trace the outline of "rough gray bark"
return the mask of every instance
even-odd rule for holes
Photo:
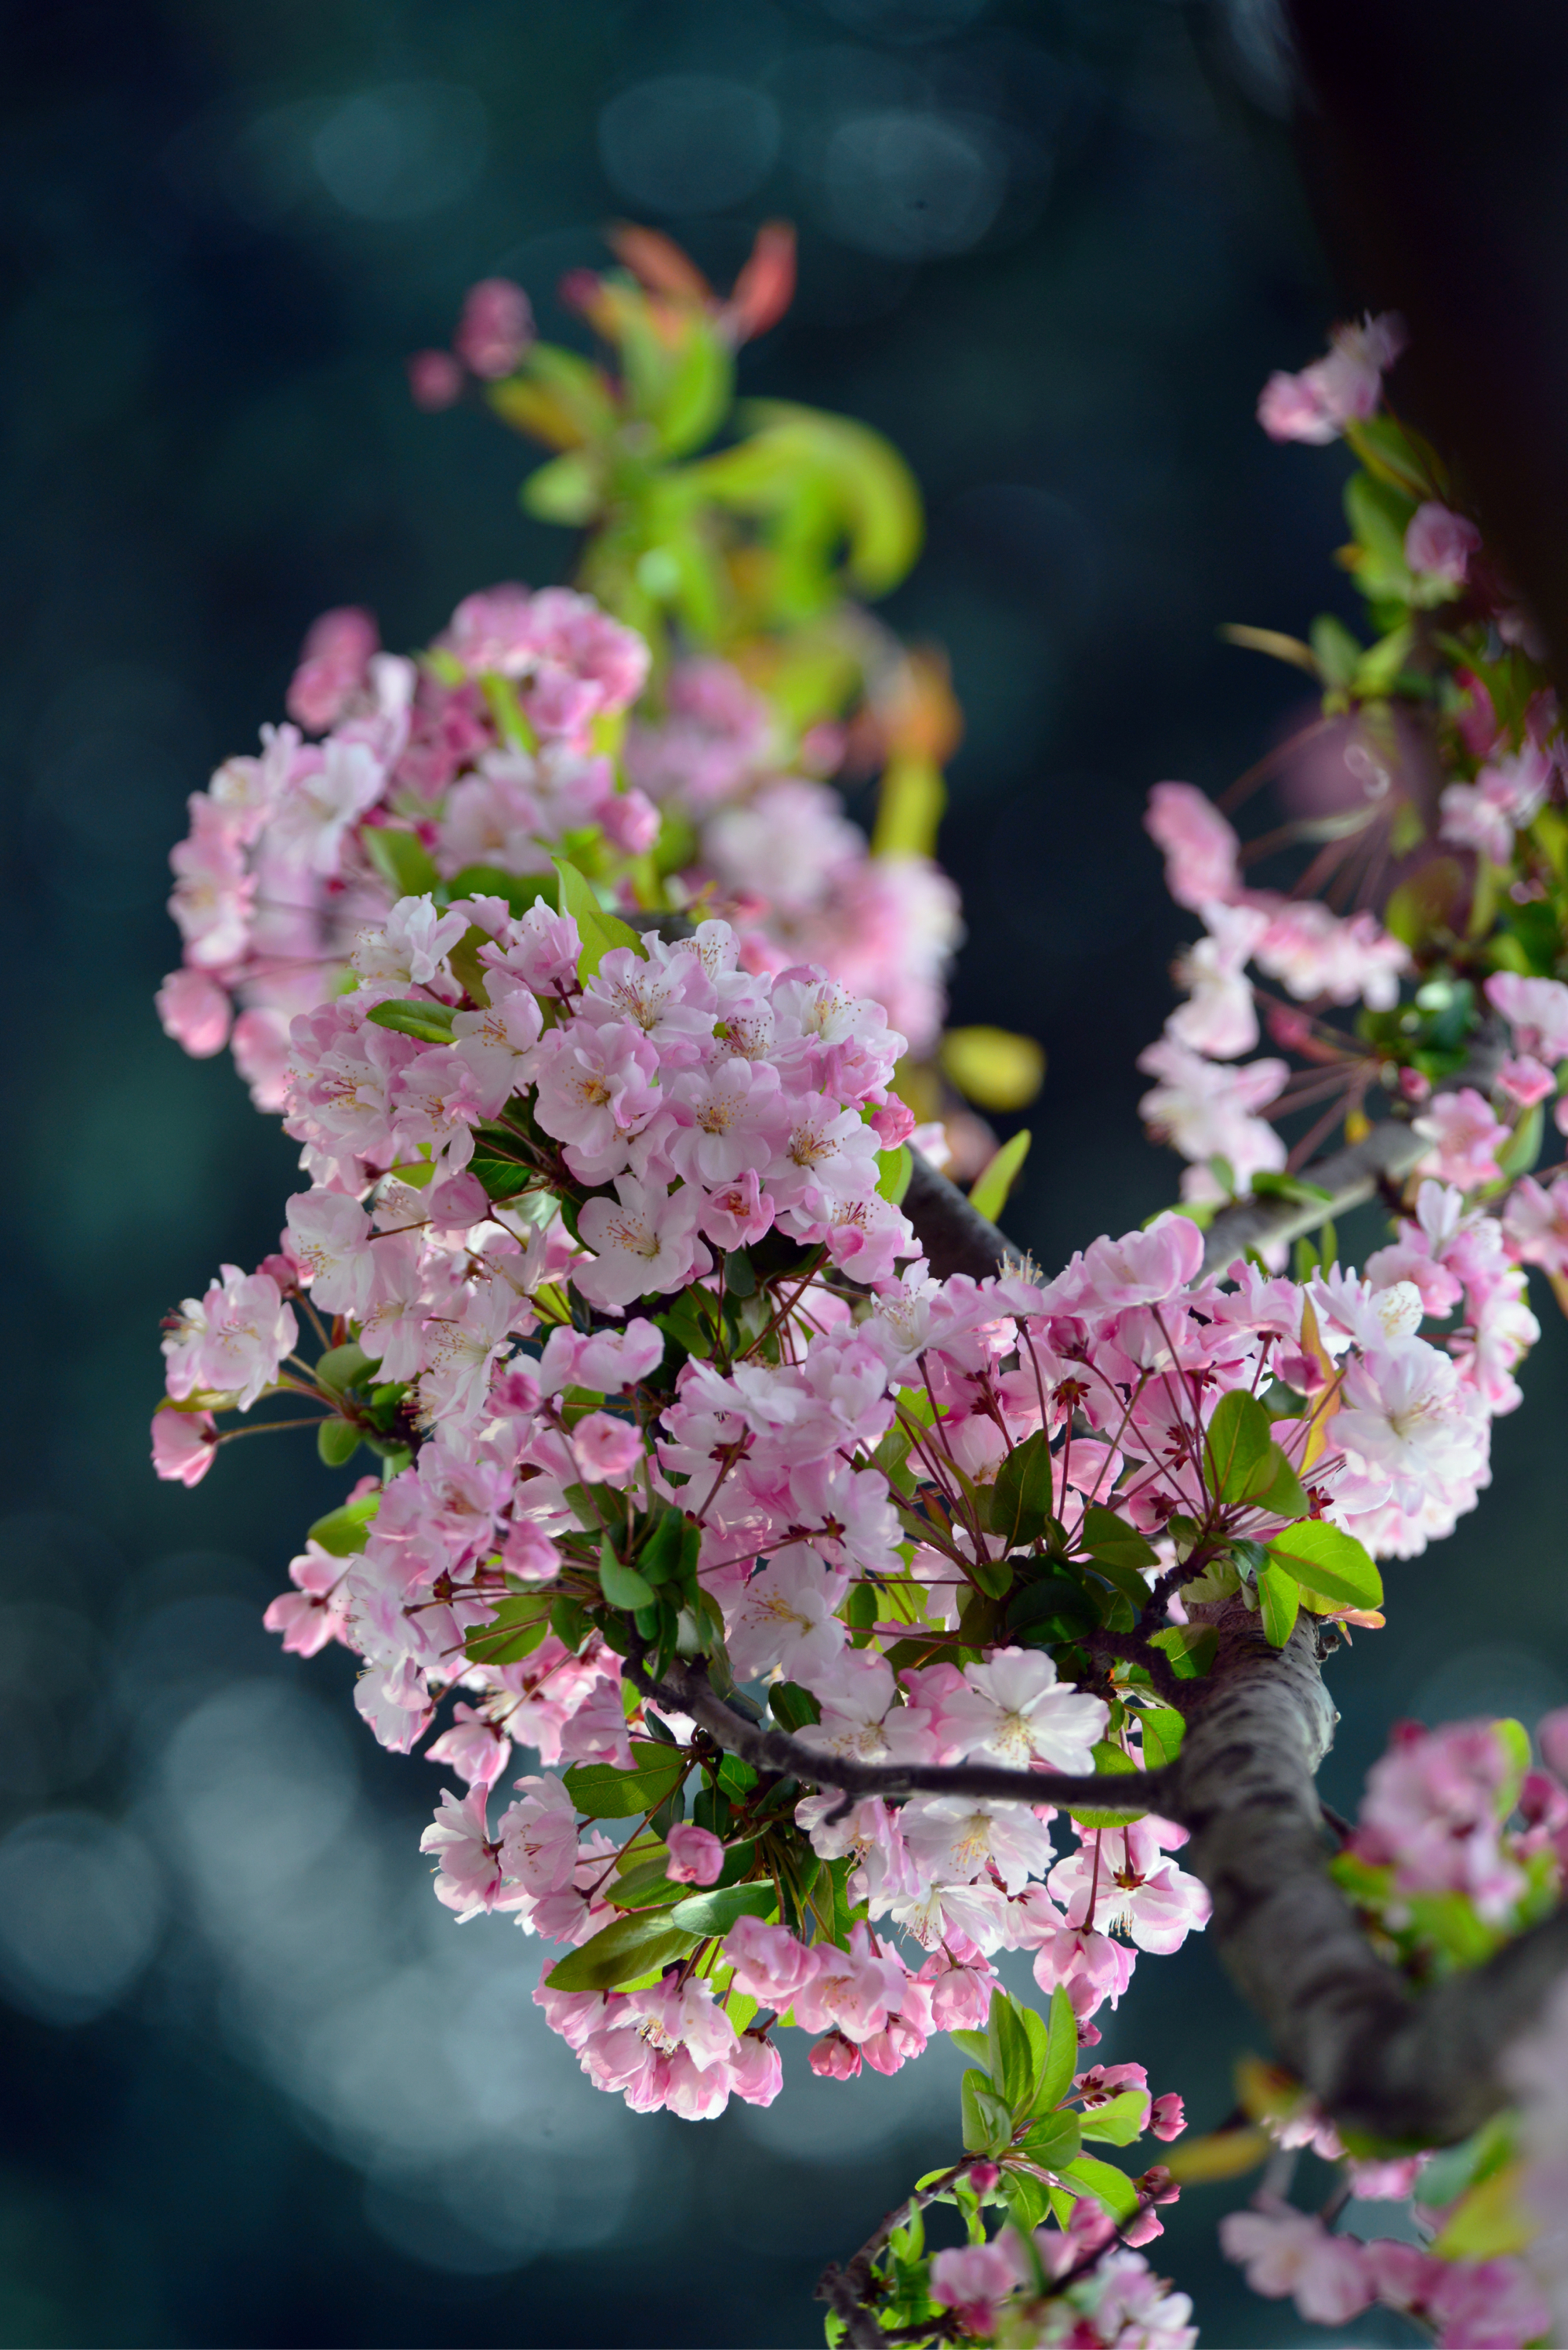
[[[1015,1248],[1000,1231],[972,1206],[965,1195],[918,1151],[911,1150],[913,1171],[901,1205],[926,1253],[933,1277],[940,1281],[960,1273],[981,1278],[1003,1270],[1021,1270],[1027,1262],[1025,1253]]]

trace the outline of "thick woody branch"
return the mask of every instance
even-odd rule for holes
[[[913,1170],[901,1204],[929,1260],[933,1277],[941,1281],[960,1273],[980,1279],[1004,1271],[1022,1271],[1026,1262],[1025,1253],[1008,1241],[1000,1230],[973,1207],[966,1196],[919,1152],[911,1150]]]
[[[1430,1149],[1407,1119],[1391,1118],[1376,1123],[1361,1141],[1326,1155],[1303,1170],[1304,1179],[1329,1195],[1325,1200],[1295,1201],[1272,1195],[1243,1200],[1220,1212],[1206,1231],[1204,1270],[1222,1270],[1248,1249],[1284,1244],[1372,1200],[1386,1184],[1401,1185]],[[1445,1092],[1469,1087],[1489,1093],[1506,1048],[1506,1029],[1494,1016],[1480,1031],[1467,1064],[1441,1087]]]
[[[1180,1783],[1164,1808],[1192,1833],[1182,1860],[1205,1882],[1215,1903],[1211,1929],[1229,1972],[1270,2031],[1280,2056],[1338,2121],[1384,2138],[1432,2144],[1463,2137],[1506,2100],[1498,2065],[1507,2045],[1532,2024],[1568,1960],[1568,1910],[1562,1910],[1479,1968],[1414,1999],[1370,1947],[1350,1907],[1326,1872],[1314,1775],[1331,1742],[1335,1716],[1320,1678],[1314,1629],[1303,1620],[1282,1653],[1269,1648],[1256,1618],[1234,1601],[1218,1615],[1220,1644],[1204,1701],[1191,1719],[1177,1769]]]
[[[872,1797],[898,1799],[919,1794],[966,1796],[977,1801],[1003,1801],[1141,1812],[1158,1810],[1174,1781],[1173,1768],[1116,1776],[1018,1771],[980,1763],[944,1765],[868,1764],[825,1752],[783,1731],[760,1728],[718,1695],[701,1667],[674,1662],[660,1683],[653,1680],[637,1660],[628,1659],[625,1669],[638,1689],[654,1703],[690,1717],[722,1748],[757,1769],[840,1792],[852,1802]]]

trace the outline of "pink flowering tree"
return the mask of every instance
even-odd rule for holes
[[[787,290],[788,243],[773,232],[722,303],[663,240],[628,233],[629,276],[577,288],[622,371],[539,350],[517,288],[475,287],[452,353],[421,355],[415,394],[437,407],[471,385],[561,451],[530,487],[535,506],[590,525],[586,588],[476,595],[417,664],[380,652],[363,614],[336,612],[312,631],[283,727],[197,795],[172,904],[188,948],[162,1010],[190,1050],[235,1052],[302,1154],[277,1252],[171,1316],[157,1471],[192,1485],[236,1434],[308,1421],[329,1464],[369,1466],[306,1538],[266,1623],[296,1653],[348,1646],[369,1733],[451,1774],[421,1845],[454,1920],[502,1919],[543,1946],[535,2000],[595,2088],[695,2121],[780,2095],[786,2031],[826,2079],[898,2070],[946,2033],[968,2058],[950,2157],[823,2278],[829,2341],[1190,2346],[1190,2305],[1149,2264],[1166,2206],[1201,2181],[1262,2169],[1261,2191],[1220,2232],[1256,2291],[1335,2325],[1382,2303],[1451,2346],[1547,2343],[1568,2319],[1568,1718],[1401,1727],[1350,1825],[1323,1812],[1314,1785],[1335,1719],[1323,1669],[1339,1644],[1406,1606],[1407,1563],[1474,1506],[1535,1325],[1526,1266],[1568,1294],[1568,1174],[1533,1168],[1568,1117],[1568,751],[1531,623],[1439,461],[1383,403],[1397,322],[1339,330],[1328,359],[1266,387],[1260,416],[1276,438],[1352,442],[1350,556],[1373,631],[1232,632],[1313,674],[1321,707],[1279,752],[1286,820],[1244,848],[1224,809],[1186,783],[1157,785],[1148,815],[1178,902],[1199,917],[1143,1110],[1186,1160],[1179,1205],[1042,1271],[997,1231],[1005,1163],[964,1198],[931,1163],[932,997],[911,982],[908,935],[790,910],[783,893],[868,864],[811,777],[839,754],[791,666],[847,645],[833,707],[869,726],[879,691],[860,616],[822,584],[901,474],[857,429],[779,411],[707,463],[713,512],[626,424],[659,419],[674,459],[718,419],[724,354]],[[1277,2064],[1241,2063],[1231,2121],[1186,2143],[1181,2086],[1093,2054],[1136,1969],[1206,1929],[1272,2035]],[[896,811],[932,784],[931,714],[902,666],[909,733],[881,735]],[[1359,1270],[1340,1262],[1335,1215],[1380,1198],[1391,1228]],[[1367,2241],[1339,2227],[1349,2198],[1406,2203],[1415,2226]],[[1302,2147],[1339,2168],[1324,2208],[1289,2200]],[[1003,1990],[996,1959],[1026,1952],[1039,2001]]]

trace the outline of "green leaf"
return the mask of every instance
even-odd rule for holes
[[[371,1367],[370,1359],[356,1342],[330,1349],[320,1357],[315,1367],[316,1377],[321,1385],[338,1394],[357,1385],[362,1385]]]
[[[1261,1462],[1266,1459],[1272,1442],[1272,1423],[1256,1398],[1238,1388],[1222,1396],[1215,1408],[1204,1438],[1209,1489],[1222,1501],[1240,1503],[1247,1499],[1247,1483]]]
[[[390,826],[363,824],[358,837],[373,866],[399,897],[429,895],[440,887],[440,877],[426,849],[413,832]]]
[[[654,1586],[681,1581],[689,1550],[693,1566],[701,1541],[701,1529],[689,1526],[682,1513],[675,1507],[666,1507],[637,1555],[637,1572]]]
[[[579,1814],[591,1818],[628,1818],[653,1812],[681,1784],[689,1766],[682,1753],[651,1740],[632,1739],[633,1768],[628,1772],[607,1762],[576,1765],[563,1773],[564,1783]]]
[[[607,1534],[601,1544],[599,1562],[600,1586],[607,1602],[618,1609],[631,1611],[655,1604],[657,1596],[653,1586],[643,1575],[623,1564],[617,1555],[610,1539]]]
[[[1342,691],[1349,687],[1363,657],[1363,648],[1343,623],[1332,616],[1321,616],[1311,624],[1310,641],[1325,687]]]
[[[427,1042],[449,1045],[452,1040],[453,1008],[429,1001],[392,999],[376,1005],[366,1016],[375,1024]]]
[[[535,1171],[518,1162],[477,1153],[470,1162],[468,1170],[481,1184],[489,1199],[498,1202],[513,1197],[529,1188],[536,1180]]]
[[[987,1513],[990,1529],[1013,1549],[1039,1539],[1045,1530],[1054,1503],[1054,1470],[1047,1432],[1042,1428],[1013,1448],[1002,1461],[990,1492]]]
[[[662,447],[669,455],[684,455],[711,439],[729,406],[732,395],[734,362],[731,354],[701,314],[692,314],[688,322],[688,340],[669,375],[662,393],[650,411]]]
[[[805,1726],[819,1723],[821,1717],[820,1702],[811,1692],[790,1680],[771,1685],[768,1690],[768,1705],[775,1722],[787,1732],[794,1735]]]
[[[1131,2181],[1121,2170],[1095,2158],[1079,2157],[1058,2174],[1067,2182],[1101,2202],[1119,2226],[1127,2225],[1137,2213],[1137,2196]]]
[[[1027,1157],[1032,1139],[1030,1130],[1023,1128],[996,1152],[969,1191],[970,1203],[987,1220],[995,1222],[1001,1216]]]
[[[307,1528],[307,1540],[313,1540],[333,1555],[346,1557],[364,1549],[369,1527],[379,1509],[382,1494],[378,1491],[345,1503],[315,1522]]]
[[[1020,2150],[1040,2168],[1062,2176],[1081,2154],[1082,2127],[1078,2115],[1067,2110],[1055,2110],[1035,2123],[1021,2142]]]
[[[1012,2221],[1021,2233],[1027,2236],[1043,2222],[1049,2210],[1049,2193],[1043,2182],[1026,2173],[1008,2168],[1003,2170],[1001,2186]]]
[[[1496,1153],[1496,1162],[1503,1176],[1511,1180],[1532,1170],[1539,1159],[1543,1138],[1543,1103],[1538,1102],[1530,1107],[1521,1118],[1509,1141]]]
[[[1285,1518],[1304,1516],[1311,1506],[1294,1467],[1277,1442],[1272,1442],[1262,1461],[1254,1467],[1247,1481],[1243,1498],[1249,1504],[1273,1515]]]
[[[668,1847],[661,1847],[656,1856],[644,1861],[621,1874],[607,1887],[606,1897],[613,1906],[624,1911],[654,1908],[670,1908],[685,1896],[685,1886],[668,1879]]]
[[[1104,2105],[1085,2112],[1082,2117],[1082,2134],[1085,2138],[1125,2147],[1136,2141],[1147,2128],[1151,2099],[1147,2090],[1127,2089]]]
[[[1357,1609],[1369,1610],[1381,1607],[1383,1588],[1379,1573],[1362,1544],[1324,1520],[1308,1520],[1286,1528],[1268,1544],[1270,1558],[1307,1592]]]
[[[639,935],[618,918],[602,909],[590,884],[575,865],[558,858],[551,859],[557,877],[560,910],[572,916],[576,922],[582,945],[578,966],[579,978],[586,981],[597,972],[605,954],[616,948],[628,948],[639,956],[645,951]]]
[[[702,1938],[726,1935],[742,1916],[768,1919],[777,1917],[777,1894],[772,1882],[755,1882],[701,1891],[680,1900],[670,1913],[672,1922],[689,1933]]]
[[[1218,1634],[1214,1626],[1171,1626],[1149,1636],[1150,1645],[1164,1650],[1169,1659],[1172,1671],[1179,1679],[1204,1678],[1211,1668],[1218,1646]]]
[[[1266,1638],[1274,1648],[1282,1649],[1288,1643],[1297,1620],[1301,1593],[1295,1580],[1282,1567],[1272,1562],[1262,1568],[1255,1580]]]
[[[1152,1708],[1142,1711],[1137,1717],[1142,1732],[1145,1759],[1148,1768],[1159,1768],[1174,1761],[1179,1752],[1185,1733],[1184,1717],[1173,1708]]]
[[[1004,1991],[993,1990],[989,2013],[988,2034],[992,2079],[1014,2114],[1021,2116],[1027,2109],[1033,2091],[1034,2065],[1029,2039],[1017,2007]]]
[[[361,1440],[361,1432],[358,1427],[336,1415],[323,1419],[318,1425],[317,1440],[318,1456],[325,1465],[330,1468],[343,1467],[351,1460]]]
[[[523,482],[518,494],[526,512],[539,519],[569,526],[582,526],[593,520],[604,494],[603,465],[593,452],[580,450],[563,453],[533,472]]]
[[[462,868],[447,884],[448,897],[454,902],[476,897],[497,897],[509,903],[515,917],[522,917],[537,899],[550,896],[549,879],[538,874],[518,875],[493,866],[478,864]]]
[[[465,1654],[475,1662],[497,1666],[521,1661],[541,1645],[549,1631],[553,1596],[542,1592],[530,1592],[504,1598],[498,1603],[493,1622],[470,1627],[465,1637]]]
[[[1055,2109],[1070,2088],[1076,2070],[1079,2045],[1076,2019],[1066,1990],[1059,1985],[1052,1993],[1047,2022],[1047,2055],[1034,2092],[1033,2111],[1041,2115]]]
[[[1109,1808],[1082,1808],[1075,1804],[1070,1807],[1071,1816],[1090,1830],[1126,1825],[1144,1816],[1146,1807],[1141,1804],[1130,1811]],[[1109,1778],[1137,1773],[1137,1766],[1126,1752],[1108,1740],[1097,1741],[1092,1751],[1096,1773]]]
[[[672,1924],[669,1912],[634,1912],[613,1922],[556,1964],[545,1979],[550,1988],[569,1991],[609,1991],[655,1972],[671,1961],[689,1955],[697,1938]]]
[[[991,2044],[988,2032],[955,2031],[949,2035],[954,2046],[982,2068],[989,2070],[991,2059]]]
[[[899,1145],[894,1149],[877,1153],[877,1177],[876,1189],[878,1195],[895,1206],[902,1201],[913,1173],[913,1157],[907,1145]]]
[[[1012,2116],[1007,2103],[993,2090],[988,2074],[976,2069],[965,2072],[960,2087],[963,2145],[967,2152],[998,2155],[1010,2146],[1012,2133]]]
[[[1138,1570],[1157,1565],[1158,1555],[1144,1536],[1109,1508],[1090,1504],[1084,1512],[1081,1539],[1084,1548],[1097,1560]]]

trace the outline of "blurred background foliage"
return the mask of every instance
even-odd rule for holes
[[[431,1900],[415,1842],[440,1781],[375,1749],[348,1707],[348,1659],[283,1660],[258,1621],[306,1523],[336,1492],[305,1440],[230,1453],[197,1494],[154,1484],[146,1460],[160,1316],[227,1258],[248,1265],[274,1243],[293,1153],[249,1108],[228,1064],[192,1064],[158,1032],[151,993],[176,953],[163,903],[184,795],[275,716],[304,628],[327,605],[368,603],[392,647],[421,642],[475,586],[566,576],[570,540],[518,510],[521,445],[476,411],[421,417],[407,400],[402,355],[446,338],[463,287],[485,274],[520,278],[552,339],[587,341],[552,290],[566,269],[605,263],[600,224],[628,215],[666,228],[726,285],[766,215],[801,224],[801,296],[786,321],[741,355],[741,389],[863,418],[908,453],[929,506],[926,554],[886,610],[903,633],[945,643],[967,719],[941,848],[966,901],[952,1017],[1039,1035],[1051,1066],[1011,1227],[1045,1265],[1170,1197],[1177,1169],[1139,1138],[1134,1058],[1169,1008],[1166,964],[1182,932],[1138,821],[1147,784],[1174,774],[1217,791],[1300,712],[1292,676],[1217,640],[1226,619],[1299,630],[1334,586],[1342,454],[1272,447],[1251,421],[1263,374],[1313,356],[1338,304],[1295,179],[1282,52],[1266,7],[1089,0],[58,0],[9,12],[1,193],[7,254],[4,726],[12,1257],[5,1294],[11,1399],[0,1565],[0,2342],[10,2344],[795,2344],[817,2338],[810,2285],[954,2139],[957,2067],[937,2052],[893,2080],[794,2081],[775,2107],[699,2126],[633,2117],[589,2088],[529,2005],[538,1951],[491,1920],[459,1931]],[[1526,1410],[1497,1430],[1495,1491],[1453,1541],[1390,1577],[1392,1624],[1333,1669],[1344,1723],[1324,1790],[1344,1809],[1396,1716],[1540,1711],[1568,1700],[1568,1641],[1550,1441],[1568,1377],[1563,1326],[1546,1296]],[[1144,1963],[1101,2054],[1139,2059],[1209,2126],[1231,2106],[1231,2064],[1257,2037],[1199,1937],[1174,1960]],[[1158,2251],[1219,2345],[1303,2339],[1290,2310],[1250,2301],[1213,2251],[1213,2220],[1246,2187],[1189,2192]]]

